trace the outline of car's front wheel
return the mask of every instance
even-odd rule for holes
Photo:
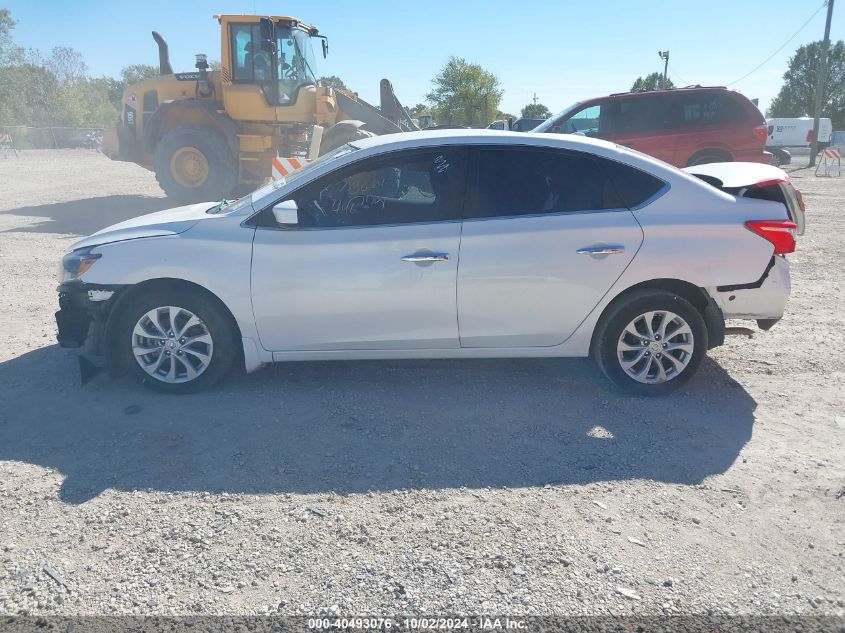
[[[213,301],[199,292],[181,289],[157,289],[130,298],[128,304],[121,309],[115,339],[125,368],[141,382],[156,390],[169,393],[188,393],[212,386],[227,374],[237,357],[237,341],[231,321]]]
[[[594,340],[592,355],[602,371],[616,386],[636,395],[662,395],[673,390],[690,379],[699,367],[708,347],[707,327],[701,314],[689,301],[674,293],[661,290],[644,290],[633,292],[613,305],[600,321]]]

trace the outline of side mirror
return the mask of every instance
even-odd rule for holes
[[[281,226],[286,227],[294,227],[298,225],[298,208],[296,202],[293,200],[285,200],[275,205],[272,210],[275,221]]]
[[[328,48],[328,43],[326,38],[322,38],[322,50],[324,59],[327,58],[329,47]]]

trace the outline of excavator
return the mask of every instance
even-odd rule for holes
[[[211,70],[206,54],[196,54],[196,72],[174,73],[170,63],[167,43],[159,33],[152,32],[159,54],[159,76],[128,86],[123,93],[122,110],[117,126],[104,131],[102,150],[110,159],[133,162],[153,171],[165,194],[181,203],[220,200],[243,186],[259,185],[271,177],[280,157],[287,159],[283,164],[301,164],[350,141],[364,137],[420,129],[396,97],[389,80],[380,80],[380,107],[375,107],[348,90],[322,85],[317,76],[313,43],[318,40],[324,59],[328,54],[328,40],[317,28],[291,16],[217,15],[221,39],[220,70]]]

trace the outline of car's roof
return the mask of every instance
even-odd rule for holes
[[[683,173],[675,167],[655,158],[629,148],[603,140],[575,134],[500,131],[487,129],[442,129],[390,134],[352,141],[352,145],[367,153],[378,154],[391,151],[447,145],[505,145],[542,147],[587,152],[615,160],[619,160],[649,172],[665,180],[674,178]],[[697,178],[684,174],[690,180],[700,182]]]
[[[439,130],[428,130],[382,135],[354,141],[352,144],[360,149],[381,148],[410,148],[417,145],[421,147],[442,144],[487,144],[491,143],[565,147],[578,150],[589,151],[596,148],[613,149],[616,145],[607,141],[583,136],[526,132],[516,132],[485,129],[443,129]]]
[[[728,88],[724,86],[689,86],[687,87],[632,91],[627,92],[613,93],[604,97],[598,97],[595,99],[625,97],[636,96],[661,95],[683,93],[712,92],[725,92],[736,93],[737,91]]]

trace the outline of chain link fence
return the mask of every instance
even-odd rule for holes
[[[98,149],[101,143],[103,128],[59,127],[0,126],[0,137],[8,136],[14,149],[46,149],[81,148]]]

